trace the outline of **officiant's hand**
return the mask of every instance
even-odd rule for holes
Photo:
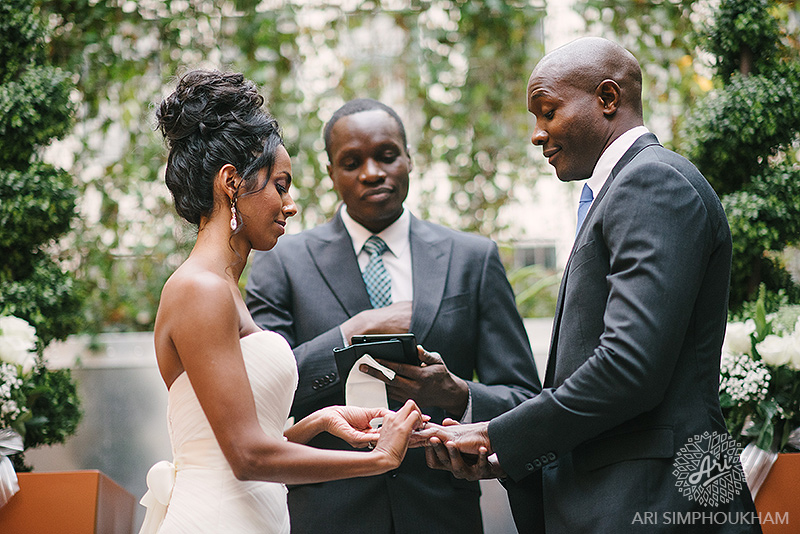
[[[357,448],[363,448],[375,443],[380,437],[379,428],[373,428],[370,423],[374,418],[382,418],[388,414],[389,410],[382,408],[364,408],[352,406],[329,406],[321,410],[325,423],[325,431],[345,441],[350,445]]]
[[[387,384],[388,398],[401,402],[411,399],[421,406],[436,406],[459,418],[463,416],[469,397],[469,389],[466,381],[451,373],[438,353],[426,351],[422,346],[417,346],[418,356],[422,365],[414,365],[398,363],[385,360],[376,360],[382,364],[396,372],[396,376],[391,381],[381,372],[363,364],[359,369],[363,372],[381,380]]]
[[[373,334],[387,334],[408,333],[410,328],[412,305],[411,301],[400,301],[385,307],[363,310],[340,325],[340,329],[345,339],[350,340],[354,335]]]

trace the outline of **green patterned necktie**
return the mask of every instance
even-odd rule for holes
[[[363,272],[363,277],[370,300],[373,308],[379,308],[387,306],[392,303],[391,292],[391,280],[382,259],[382,254],[390,249],[388,246],[380,237],[373,235],[366,242],[363,247],[369,255],[369,261]]]

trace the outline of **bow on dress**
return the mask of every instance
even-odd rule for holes
[[[146,479],[148,490],[139,502],[147,508],[146,514],[139,534],[155,534],[161,525],[165,517],[174,486],[176,474],[176,469],[173,463],[166,461],[160,461],[151,467],[147,474]]]

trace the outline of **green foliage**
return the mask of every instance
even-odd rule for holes
[[[538,265],[530,265],[510,271],[507,276],[516,296],[516,303],[522,317],[553,317],[556,306],[559,286],[562,276],[562,272],[552,272]]]
[[[41,367],[34,370],[31,379],[25,383],[26,391],[27,405],[34,417],[26,422],[25,443],[26,448],[62,443],[68,437],[74,434],[82,417],[82,413],[76,385],[69,369],[47,370]]]
[[[718,193],[722,195],[739,190],[770,166],[770,157],[789,149],[800,127],[800,65],[794,64],[759,76],[734,74],[727,81],[724,90],[712,94],[696,107],[687,126],[687,137],[692,140],[687,144],[688,156],[701,170]]]
[[[0,279],[8,275],[19,277],[24,274],[21,270],[15,269],[15,265],[24,265],[25,257],[40,246],[49,242],[53,237],[63,235],[69,228],[70,220],[74,211],[77,193],[71,176],[66,172],[40,162],[35,162],[22,171],[11,170],[0,175],[0,199],[4,199],[0,206],[0,225],[4,230],[0,237],[0,253],[8,262],[5,267],[11,267],[12,272],[0,273]]]
[[[30,7],[30,0],[4,0],[0,5],[0,34],[4,38],[0,42],[0,63],[3,67],[0,71],[0,84],[4,84],[11,80],[37,56],[41,57],[43,50],[40,45],[44,35],[42,26]]]
[[[24,319],[36,327],[38,337],[44,347],[55,339],[64,339],[69,335],[81,330],[83,323],[81,312],[83,299],[82,294],[70,273],[62,271],[61,266],[46,254],[40,252],[31,255],[29,259],[30,271],[25,277],[3,281],[0,293],[0,309],[6,313]]]
[[[643,71],[643,109],[646,123],[652,127],[657,125],[651,119],[666,120],[670,137],[660,139],[665,145],[680,146],[686,113],[707,90],[710,83],[704,75],[701,63],[695,59],[694,22],[697,16],[698,0],[673,0],[666,2],[651,2],[624,0],[581,0],[575,3],[575,9],[584,19],[588,28],[620,43],[633,53],[640,63]]]
[[[76,192],[70,174],[41,162],[40,153],[47,143],[66,134],[70,127],[73,108],[70,99],[72,86],[69,75],[56,68],[41,64],[44,54],[43,26],[37,17],[31,1],[13,0],[0,5],[0,25],[4,39],[0,46],[0,71],[0,220],[3,230],[0,240],[0,311],[26,320],[37,329],[41,348],[52,340],[64,338],[78,328],[80,303],[71,274],[64,272],[49,252],[55,240],[68,230],[75,211]]]
[[[75,74],[80,103],[75,140],[81,144],[70,172],[81,179],[80,192],[96,204],[98,212],[79,220],[70,239],[75,271],[88,293],[87,317],[90,331],[151,329],[161,285],[187,255],[193,232],[177,219],[163,181],[164,143],[153,130],[153,106],[167,93],[175,78],[192,67],[206,67],[240,71],[260,85],[270,111],[279,119],[293,164],[293,195],[301,210],[291,226],[312,227],[332,216],[338,201],[327,173],[321,133],[325,121],[344,101],[356,97],[373,97],[394,105],[405,120],[414,167],[411,188],[419,216],[500,238],[504,230],[497,217],[500,205],[513,197],[513,188],[531,186],[536,175],[528,154],[529,125],[524,106],[526,78],[542,50],[539,32],[543,3],[518,0],[496,0],[486,3],[443,0],[410,1],[405,3],[357,0],[344,7],[322,2],[272,2],[267,10],[259,0],[174,0],[121,3],[115,0],[38,0],[38,5],[52,32],[47,53],[53,63]]]
[[[780,254],[786,247],[796,244],[800,229],[800,186],[798,180],[800,173],[795,152],[800,132],[800,60],[796,49],[783,43],[785,36],[777,16],[786,17],[777,2],[764,0],[723,0],[714,14],[713,20],[701,33],[702,43],[714,56],[720,88],[712,93],[697,107],[688,123],[686,145],[689,156],[722,197],[731,227],[733,242],[733,257],[730,308],[735,313],[749,300],[755,299],[758,286],[764,283],[768,293],[780,294],[790,302],[800,302],[800,288],[785,269]]]
[[[779,24],[772,11],[776,4],[769,0],[725,0],[717,7],[712,22],[701,29],[700,36],[704,41],[704,48],[715,57],[717,74],[724,79],[739,71],[748,74],[767,74],[777,66],[781,47],[780,41],[782,34]]]
[[[0,168],[22,169],[29,162],[37,146],[44,145],[53,139],[62,137],[71,127],[72,106],[69,99],[71,84],[68,75],[53,67],[33,66],[24,71],[18,80],[9,81],[0,86]]]
[[[63,443],[69,436],[74,435],[83,416],[76,384],[69,369],[48,370],[44,365],[39,365],[31,371],[23,374],[20,369],[21,384],[14,398],[23,404],[25,410],[10,426],[22,436],[24,451],[41,446]],[[19,472],[31,471],[32,467],[25,463],[24,452],[11,456],[15,470]]]
[[[427,168],[443,162],[451,184],[450,205],[458,211],[457,227],[487,235],[496,234],[499,229],[496,220],[500,208],[512,198],[512,182],[531,187],[532,179],[523,170],[530,165],[527,157],[529,126],[523,107],[527,76],[543,52],[536,30],[537,22],[545,14],[527,2],[457,2],[444,9],[452,23],[432,31],[437,44],[419,50],[420,78],[417,82],[420,92],[419,102],[429,127],[422,130],[417,159]],[[467,68],[460,65],[453,55],[463,55]]]

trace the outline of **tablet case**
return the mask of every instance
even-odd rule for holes
[[[368,343],[358,343],[342,348],[335,348],[333,351],[336,364],[342,381],[345,382],[353,365],[358,359],[367,354],[378,360],[387,360],[391,361],[404,362],[403,346],[401,341],[397,339]]]

